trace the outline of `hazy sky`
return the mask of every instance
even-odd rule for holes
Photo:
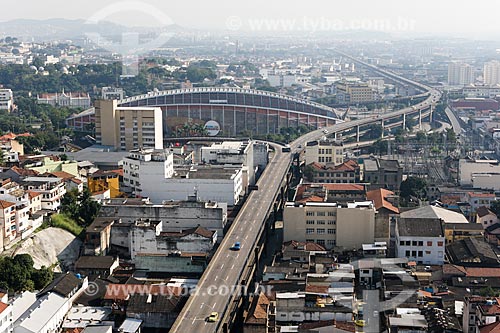
[[[500,1],[494,0],[317,0],[298,1],[290,0],[182,0],[178,1],[164,0],[143,0],[127,1],[105,0],[86,0],[82,2],[72,2],[56,0],[33,1],[21,0],[20,2],[9,1],[2,4],[2,13],[9,13],[8,19],[26,18],[31,19],[61,18],[74,19],[88,19],[92,17],[121,23],[127,25],[149,25],[160,20],[167,20],[188,28],[246,31],[265,30],[331,30],[364,28],[368,30],[390,30],[394,32],[402,32],[431,33],[439,35],[448,34],[479,37],[493,35],[500,35]],[[141,2],[144,8],[153,9],[156,17],[141,12]],[[29,3],[28,7],[19,8],[21,2]],[[123,3],[128,3],[129,10],[122,10]]]

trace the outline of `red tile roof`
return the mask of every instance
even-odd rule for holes
[[[2,302],[0,302],[0,313],[2,313],[7,309],[9,305]]]
[[[482,193],[468,192],[468,195],[471,197],[481,197],[494,198],[495,196],[495,194],[489,193]]]
[[[465,268],[467,277],[496,277],[500,276],[500,267],[492,268],[472,267],[467,267],[469,268]]]
[[[322,246],[316,243],[308,242],[300,242],[293,240],[284,243],[283,246],[288,247],[288,246],[292,246],[294,248],[303,247],[305,251],[326,251],[326,249]]]
[[[67,172],[63,171],[55,171],[53,172],[47,173],[47,175],[51,175],[55,177],[60,178],[64,180],[69,180],[67,179],[75,178],[75,176]]]
[[[15,204],[4,200],[0,200],[0,208],[5,209],[10,207],[15,206]]]
[[[386,198],[392,195],[394,195],[394,192],[384,189],[378,189],[371,191],[367,192],[367,199],[373,201],[376,209],[378,210],[382,208],[384,208],[394,213],[399,214],[399,209],[393,205],[393,204],[386,200]]]
[[[16,166],[12,166],[10,170],[14,171],[16,173],[21,176],[35,176],[39,174],[37,171],[33,170],[24,169]]]
[[[31,190],[28,190],[29,198],[32,199],[41,195],[42,195],[42,193]]]
[[[484,326],[480,328],[480,333],[500,333],[500,321],[498,321]]]

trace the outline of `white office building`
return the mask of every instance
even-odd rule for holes
[[[143,191],[145,190],[149,192],[154,188],[156,188],[161,181],[161,179],[172,177],[174,173],[173,160],[173,154],[167,150],[157,150],[150,149],[146,150],[135,150],[130,152],[129,156],[125,157],[123,163],[124,174],[123,181],[126,191],[138,196],[144,196]]]
[[[229,141],[219,143],[215,143],[208,147],[202,147],[200,152],[201,158],[201,162],[204,163],[231,166],[242,166],[243,173],[245,178],[245,183],[251,185],[255,185],[255,171],[256,167],[254,159],[254,146],[252,141],[241,141],[237,142]]]

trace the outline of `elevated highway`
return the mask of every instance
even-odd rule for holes
[[[251,193],[241,211],[230,228],[200,280],[196,291],[191,295],[170,331],[176,333],[223,332],[229,332],[242,302],[241,290],[248,287],[251,283],[254,268],[259,259],[260,249],[259,245],[267,225],[269,215],[276,209],[275,204],[276,199],[286,200],[285,195],[286,180],[292,161],[292,156],[309,141],[320,139],[325,135],[325,130],[330,135],[358,127],[399,117],[403,117],[403,122],[407,114],[421,114],[432,107],[441,97],[441,92],[416,82],[400,77],[395,74],[376,69],[380,73],[408,83],[425,92],[427,99],[417,105],[382,115],[375,119],[365,119],[341,123],[308,133],[290,144],[292,153],[282,153],[279,145],[273,144],[275,151],[274,157],[262,175],[257,185],[260,190]],[[207,322],[206,319],[212,312],[216,312],[221,316],[217,322]],[[241,251],[230,251],[231,246],[236,242],[241,242]]]

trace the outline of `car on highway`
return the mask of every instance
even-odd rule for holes
[[[241,245],[240,242],[235,242],[233,246],[230,249],[234,251],[239,251],[241,249]]]
[[[361,327],[367,326],[366,325],[366,321],[362,319],[359,319],[355,321],[355,325]]]
[[[208,316],[207,321],[210,322],[217,322],[219,319],[219,314],[217,312],[213,312]]]

